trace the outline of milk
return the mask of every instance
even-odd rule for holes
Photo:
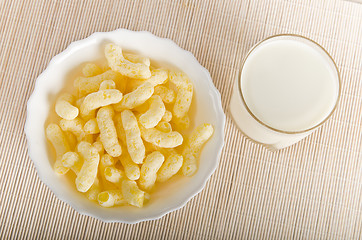
[[[327,53],[318,45],[311,41],[301,37],[285,35],[271,38],[258,44],[249,54],[243,65],[240,76],[235,85],[230,107],[230,111],[235,122],[242,132],[253,140],[263,144],[274,150],[288,146],[308,135],[318,126],[333,112],[339,97],[339,74],[333,61]]]

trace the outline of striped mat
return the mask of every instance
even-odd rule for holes
[[[260,239],[288,238],[329,239],[362,239],[362,19],[362,5],[342,0],[248,0],[172,1],[162,0],[148,1],[134,0],[112,1],[35,1],[5,0],[0,2],[0,239],[237,239],[241,238]],[[292,147],[273,153],[249,141],[240,134],[227,114],[225,147],[217,170],[201,193],[191,200],[185,207],[158,220],[131,225],[116,223],[107,223],[79,214],[68,205],[57,199],[53,194],[39,179],[32,163],[27,154],[27,144],[23,130],[26,114],[26,103],[33,90],[36,78],[45,69],[51,58],[62,51],[73,41],[82,39],[97,31],[110,31],[118,28],[149,31],[156,35],[171,39],[183,48],[192,52],[203,66],[209,70],[215,84],[222,96],[223,109],[227,112],[233,84],[244,56],[255,43],[271,35],[282,33],[295,33],[311,38],[326,48],[336,61],[342,76],[342,92],[340,104],[331,119],[316,132]]]

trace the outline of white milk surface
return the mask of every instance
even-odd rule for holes
[[[249,56],[243,67],[241,78],[241,90],[246,104],[250,110],[260,121],[269,126],[276,129],[289,132],[306,130],[322,122],[331,112],[337,100],[338,96],[339,86],[338,77],[330,62],[314,48],[302,42],[293,40],[286,39],[268,42],[257,47]]]

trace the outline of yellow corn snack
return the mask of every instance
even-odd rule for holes
[[[141,133],[138,125],[137,120],[132,111],[128,110],[124,110],[121,114],[121,116],[123,128],[125,132],[126,137],[126,141],[128,152],[133,162],[137,164],[139,164],[143,163],[143,160],[145,156],[145,148],[141,137]]]
[[[157,177],[157,173],[164,161],[164,157],[159,151],[155,151],[150,154],[146,157],[145,161],[141,168],[141,173],[139,181],[140,188],[146,191],[150,191],[155,183]]]
[[[213,126],[209,124],[203,124],[199,126],[192,132],[192,133],[184,149],[182,154],[184,158],[184,162],[182,168],[182,173],[186,176],[190,176],[194,174],[197,169],[197,159],[203,145],[209,140],[212,135],[214,131]]]
[[[70,148],[66,138],[64,134],[60,128],[57,124],[49,124],[46,129],[46,136],[53,146],[55,150],[56,156],[56,160],[54,165],[54,169],[57,174],[64,174],[68,172],[69,168],[65,167],[62,163],[61,159],[64,154],[70,150]]]
[[[114,113],[113,109],[109,106],[105,107],[103,107],[98,111],[97,116],[97,120],[98,126],[100,130],[100,139],[103,145],[106,152],[113,157],[117,157],[121,155],[122,151],[122,149],[118,141],[118,139],[115,126],[113,120]]]
[[[71,104],[74,102],[74,98],[71,94],[65,93],[64,92],[57,100],[55,106],[55,110],[58,116],[59,116],[64,119],[68,120],[72,120],[77,117],[79,113],[79,109],[73,105]]]
[[[160,122],[166,111],[164,103],[162,101],[161,97],[157,95],[153,95],[148,101],[150,102],[149,105],[149,109],[143,114],[139,117],[139,122],[146,128],[152,128],[154,127]]]
[[[80,171],[75,181],[76,185],[78,191],[83,192],[87,192],[89,189],[93,184],[96,178],[97,174],[98,166],[100,158],[98,153],[97,151],[90,143],[86,142],[80,142],[78,145],[78,151],[84,160],[84,162]]]

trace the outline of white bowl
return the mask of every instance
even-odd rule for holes
[[[94,217],[106,222],[113,222],[136,223],[142,221],[157,219],[170,212],[179,209],[203,189],[207,181],[216,169],[224,142],[224,134],[225,116],[221,104],[220,94],[215,87],[208,71],[203,67],[199,63],[191,53],[182,49],[171,40],[157,37],[148,32],[136,32],[123,29],[110,32],[95,33],[85,39],[74,42],[65,50],[53,58],[46,69],[37,79],[34,91],[27,103],[27,117],[25,127],[25,131],[28,143],[29,156],[33,161],[40,178],[53,192],[57,197],[67,203],[80,213]],[[190,78],[194,85],[194,99],[190,110],[194,113],[194,126],[205,122],[213,124],[215,128],[215,132],[213,136],[205,146],[200,157],[199,169],[195,175],[191,177],[175,176],[169,183],[161,185],[151,196],[150,202],[141,209],[125,206],[107,209],[101,207],[90,201],[83,195],[76,191],[73,183],[65,176],[59,176],[55,174],[52,167],[54,161],[48,150],[46,138],[44,132],[46,121],[56,96],[64,87],[65,79],[69,80],[76,67],[86,62],[104,59],[104,45],[110,42],[119,44],[123,49],[150,57],[154,61],[167,63],[185,72]]]

